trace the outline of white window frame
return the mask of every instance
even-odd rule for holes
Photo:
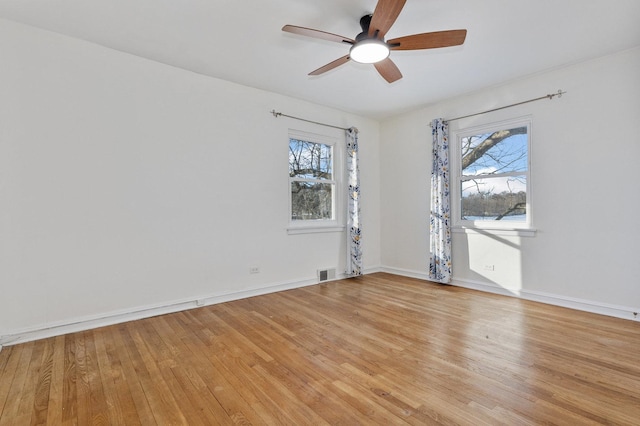
[[[452,228],[452,232],[475,233],[518,236],[535,236],[536,230],[533,226],[533,216],[532,212],[533,196],[531,181],[532,136],[532,120],[530,116],[526,116],[467,128],[463,128],[452,131],[452,138],[454,150],[452,169],[453,173],[451,194]],[[526,221],[520,222],[485,220],[463,220],[461,216],[462,202],[461,186],[462,182],[462,139],[470,136],[494,132],[499,130],[510,129],[520,127],[527,127],[527,171],[517,174],[526,176]]]
[[[313,143],[321,144],[331,146],[332,150],[332,163],[333,179],[325,183],[333,184],[332,199],[333,219],[299,220],[292,220],[292,211],[291,184],[293,180],[298,180],[291,177],[287,180],[288,186],[288,225],[287,230],[288,234],[326,233],[327,232],[341,232],[345,230],[343,209],[344,201],[342,200],[344,193],[342,189],[343,177],[343,143],[341,143],[339,138],[321,134],[317,134],[304,131],[289,129],[287,143],[287,151],[291,139],[295,139]]]

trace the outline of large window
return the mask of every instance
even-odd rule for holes
[[[336,175],[334,169],[335,159],[334,144],[329,140],[302,134],[290,134],[289,141],[289,170],[290,192],[290,221],[292,225],[305,225],[331,224],[336,222]]]
[[[487,228],[528,228],[531,224],[531,208],[529,182],[530,120],[519,120],[479,128],[457,131],[457,186],[456,191],[459,201],[454,223],[460,226]]]

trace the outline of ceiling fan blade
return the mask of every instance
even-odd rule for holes
[[[348,62],[350,59],[349,55],[346,55],[325,65],[309,73],[309,75],[319,75],[331,70],[335,68]]]
[[[305,36],[322,39],[335,42],[342,43],[354,44],[356,42],[352,39],[331,33],[313,29],[302,27],[290,25],[286,25],[282,28],[282,32],[283,31]]]
[[[459,30],[454,30],[417,34],[389,40],[387,42],[391,50],[412,50],[438,48],[460,45],[464,43],[466,37],[467,31],[466,29],[461,29]]]
[[[369,27],[368,36],[373,37],[378,30],[377,38],[382,39],[394,23],[402,10],[407,0],[379,0],[374,11]]]
[[[387,82],[392,83],[402,78],[402,75],[400,71],[392,60],[388,58],[374,64],[375,67],[380,74]]]

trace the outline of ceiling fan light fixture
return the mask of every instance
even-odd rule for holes
[[[415,34],[391,39],[385,43],[385,37],[404,7],[406,0],[377,0],[374,12],[361,17],[360,24],[362,31],[353,39],[324,31],[292,25],[285,25],[282,30],[290,33],[351,45],[349,53],[309,73],[310,76],[317,76],[334,69],[352,60],[359,63],[374,64],[377,71],[388,83],[392,83],[402,78],[402,74],[393,61],[389,58],[390,50],[417,50],[430,49],[460,45],[464,43],[467,29],[452,30]]]
[[[356,62],[368,64],[376,63],[385,59],[389,56],[390,50],[387,44],[381,40],[377,39],[367,39],[356,42],[350,49],[350,58]]]

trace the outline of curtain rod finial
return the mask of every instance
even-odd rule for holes
[[[274,110],[271,111],[271,112],[275,118],[276,118],[282,115],[282,114],[283,113],[277,112]]]

